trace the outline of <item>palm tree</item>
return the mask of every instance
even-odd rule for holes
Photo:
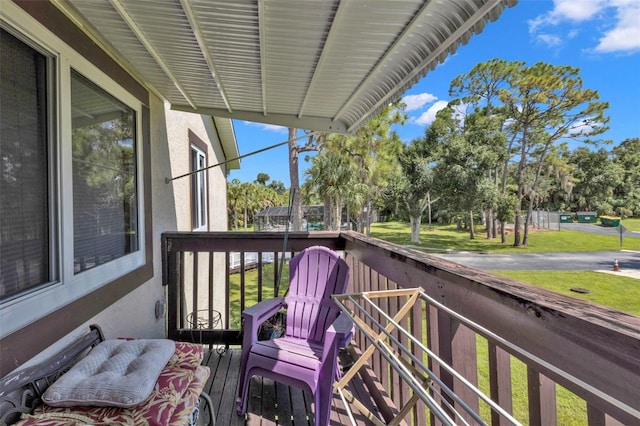
[[[325,201],[325,209],[328,205],[332,207],[329,213],[329,222],[332,229],[336,230],[340,229],[343,205],[345,198],[350,191],[354,175],[354,171],[351,164],[345,156],[334,151],[328,150],[324,150],[319,154],[313,158],[311,167],[307,170],[306,174],[310,177],[311,185],[315,187],[318,193]],[[326,223],[327,209],[325,211],[325,221]]]

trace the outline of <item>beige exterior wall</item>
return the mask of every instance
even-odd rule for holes
[[[214,124],[211,117],[171,110],[167,104],[165,112],[167,135],[170,142],[169,149],[169,155],[171,159],[171,168],[164,171],[166,177],[180,176],[190,171],[190,145],[188,133],[192,131],[197,137],[208,145],[207,162],[208,166],[220,163],[225,160]],[[210,231],[227,231],[226,200],[226,170],[224,166],[214,167],[207,171],[208,179],[208,222]],[[177,230],[182,231],[191,231],[190,194],[190,177],[183,177],[172,182],[175,198],[175,208],[178,219]]]
[[[169,146],[171,162],[171,173],[165,176],[170,177],[180,176],[190,171],[190,150],[189,131],[193,132],[197,137],[207,145],[207,166],[218,164],[225,160],[214,124],[211,117],[170,110],[168,105],[165,109],[168,137],[171,142]],[[209,299],[212,299],[214,308],[223,315],[226,304],[224,300],[224,254],[214,254],[214,294],[210,295],[208,291],[209,271],[208,273],[209,254],[204,253],[198,254],[198,279],[199,287],[197,308],[193,307],[191,287],[193,274],[193,260],[194,254],[188,253],[185,258],[186,299],[187,313],[208,307]],[[227,231],[226,194],[226,169],[224,165],[208,169],[207,176],[208,231]],[[190,177],[184,177],[171,182],[175,199],[174,205],[178,231],[192,231],[192,225]]]

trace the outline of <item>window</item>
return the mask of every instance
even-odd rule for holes
[[[71,86],[73,181],[74,256],[74,273],[78,273],[118,258],[137,250],[138,227],[137,206],[135,112],[77,73],[72,71]]]
[[[192,227],[194,231],[199,230],[207,230],[207,200],[206,181],[206,171],[202,171],[191,175],[191,205]],[[202,150],[194,145],[191,145],[190,156],[190,170],[193,172],[206,168],[206,155]]]
[[[51,159],[49,143],[48,118],[51,114],[49,106],[50,91],[48,85],[48,61],[46,57],[3,29],[0,29],[0,119],[0,165],[2,174],[0,178],[0,299],[5,299],[50,282],[55,278],[54,263],[52,259],[54,243],[51,224],[55,208],[52,204],[49,180]]]
[[[16,29],[2,21],[0,29],[0,262],[0,322],[9,317],[12,325],[1,328],[0,335],[45,314],[42,307],[52,311],[144,265],[146,261],[145,239],[140,237],[140,229],[145,229],[142,207],[143,191],[140,180],[143,167],[139,148],[142,102],[100,70],[57,39]]]

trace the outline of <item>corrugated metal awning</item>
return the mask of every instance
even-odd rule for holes
[[[221,117],[254,121],[307,129],[335,132],[352,132],[387,104],[400,98],[405,91],[473,35],[482,31],[487,21],[497,19],[505,7],[514,5],[518,0],[344,0],[340,1],[302,0],[56,0],[55,4],[84,25],[86,30],[147,86],[170,102],[174,109]]]

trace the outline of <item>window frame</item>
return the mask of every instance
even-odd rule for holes
[[[209,213],[208,190],[208,169],[204,171],[192,174],[190,180],[190,204],[191,226],[192,231],[209,231]],[[188,138],[189,142],[189,163],[190,171],[193,172],[199,169],[197,165],[193,168],[192,160],[194,151],[204,159],[204,167],[208,167],[208,163],[207,144],[198,137],[193,131],[189,130]],[[200,190],[198,178],[201,176],[203,177],[202,181],[203,185],[202,192],[204,195],[201,200],[196,196]],[[199,219],[204,213],[205,223],[200,223]],[[194,193],[194,186],[196,186],[196,193]]]
[[[41,290],[58,282],[60,274],[59,213],[59,187],[56,174],[58,153],[56,143],[56,135],[58,128],[58,112],[56,107],[58,94],[55,88],[59,72],[55,55],[45,46],[37,43],[13,26],[0,19],[0,28],[16,38],[34,51],[42,55],[45,60],[46,104],[42,106],[46,111],[45,123],[46,129],[45,139],[47,156],[46,160],[48,172],[46,201],[48,208],[49,221],[48,226],[48,249],[49,281],[38,284],[18,293],[8,296],[4,300],[0,300],[0,309],[13,300],[18,299],[30,293]]]
[[[149,195],[149,174],[144,156],[148,154],[148,147],[142,146],[148,139],[148,109],[138,95],[124,87],[92,62],[43,26],[35,25],[29,15],[20,20],[21,10],[15,11],[11,6],[0,12],[0,26],[29,46],[47,57],[47,70],[51,107],[47,119],[49,131],[49,185],[51,250],[50,261],[53,281],[0,302],[0,338],[4,338],[26,326],[40,320],[65,306],[107,286],[121,281],[132,274],[141,277],[130,284],[134,288],[151,278],[153,268],[150,229]],[[71,97],[71,69],[75,71],[103,90],[108,92],[135,112],[136,130],[137,201],[138,217],[138,251],[74,275],[72,150]]]

